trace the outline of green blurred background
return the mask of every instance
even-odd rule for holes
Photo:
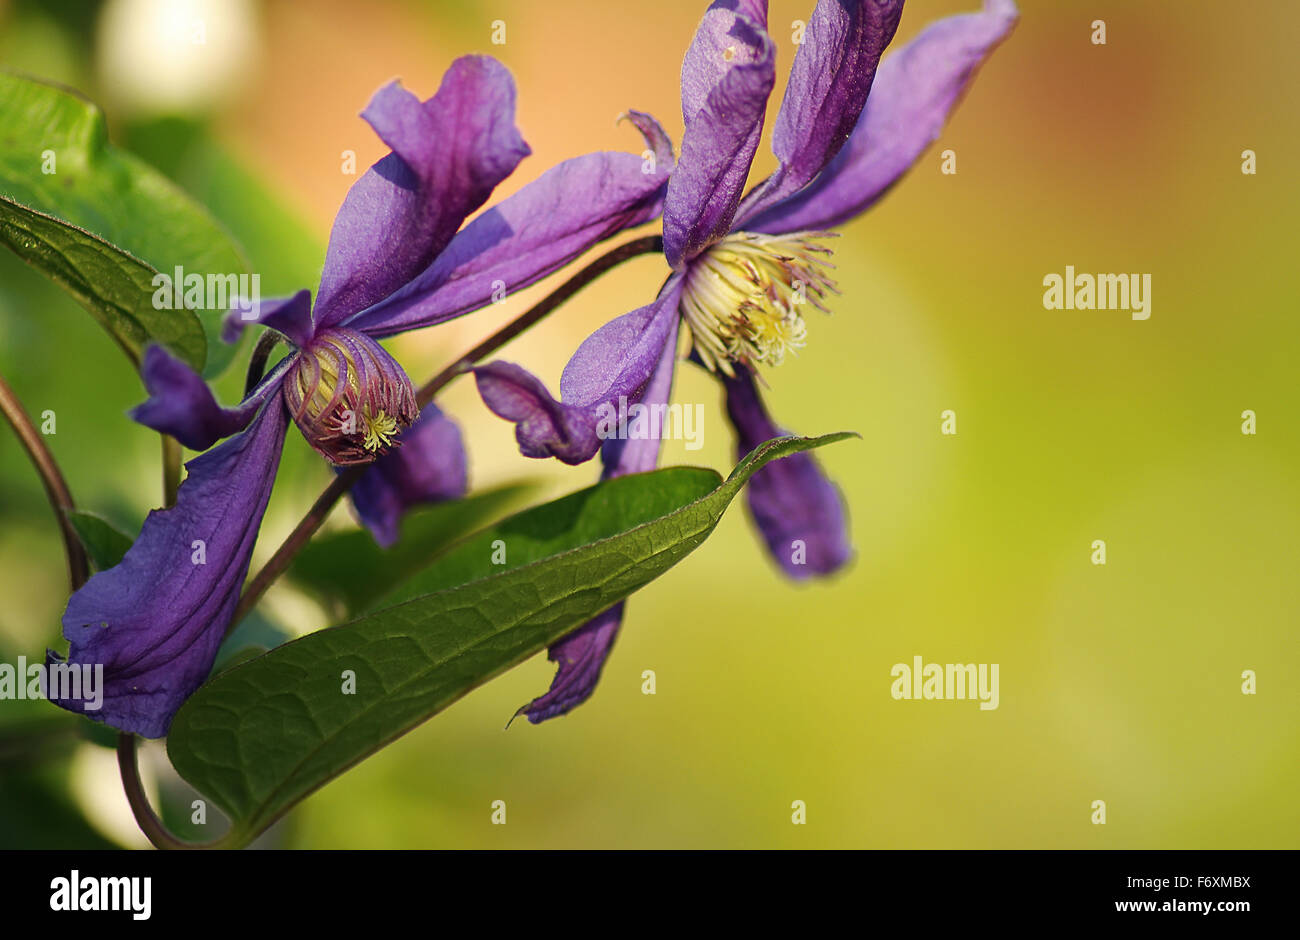
[[[739,505],[693,557],[629,601],[626,626],[591,702],[540,728],[505,720],[548,684],[554,667],[540,656],[480,690],[307,800],[266,841],[298,847],[1295,847],[1300,844],[1297,638],[1300,507],[1295,266],[1298,6],[1281,0],[1228,6],[1207,0],[1022,0],[1020,28],[993,57],[939,143],[880,206],[842,231],[835,317],[810,322],[808,348],[768,377],[777,420],[806,434],[853,428],[863,437],[821,452],[851,505],[857,563],[829,584],[788,585],[761,552]],[[331,219],[353,178],[340,171],[346,149],[365,167],[384,150],[356,113],[393,76],[427,97],[455,55],[488,51],[512,68],[519,86],[519,124],[535,153],[501,189],[505,195],[564,158],[599,148],[640,150],[639,138],[614,118],[629,106],[654,112],[679,141],[678,69],[703,0],[627,5],[578,0],[240,2],[191,0],[160,5],[207,22],[207,46],[186,56],[166,56],[166,19],[152,0],[39,3],[0,0],[0,63],[77,86],[106,107],[115,140],[154,163],[202,200],[241,239],[268,295],[316,284]],[[157,437],[123,417],[142,392],[126,360],[71,299],[7,253],[0,255],[0,370],[32,410],[58,413],[52,445],[79,503],[134,531],[159,496]],[[119,791],[112,754],[47,705],[0,706],[0,845],[141,845]],[[55,646],[66,589],[60,543],[36,479],[11,436],[0,441],[0,660]],[[647,301],[663,277],[662,262],[642,258],[613,273],[505,352],[554,382],[575,345],[601,322]],[[529,477],[557,495],[590,483],[597,471],[519,458],[510,432],[462,381],[443,400],[466,428],[476,486]],[[1081,271],[1151,273],[1152,318],[1136,323],[1125,312],[1044,310],[1041,278],[1069,264]],[[918,655],[928,662],[1000,663],[1001,706],[893,700],[889,667]],[[496,308],[394,343],[416,381],[544,294],[556,278]],[[328,478],[321,463],[293,433],[256,557],[267,557]],[[668,445],[664,462],[730,467],[732,444],[714,382],[683,368],[676,400],[706,403],[704,450]],[[324,611],[282,586],[263,605],[266,619],[292,632],[325,624]],[[789,23],[808,16],[812,0],[772,0],[770,22],[782,56],[773,116],[793,49]],[[974,8],[975,0],[909,0],[900,42],[933,18]],[[188,800],[155,746],[146,764],[174,815]],[[939,174],[940,150],[957,152],[957,175]],[[492,801],[507,801],[508,825],[490,825]],[[1240,173],[1242,150],[1257,151],[1258,175]],[[1092,540],[1107,541],[1108,564],[1090,564]],[[939,434],[944,409],[957,412],[957,436]],[[1240,433],[1244,409],[1258,413],[1258,435]],[[791,825],[791,801],[806,801],[807,825]],[[1244,669],[1257,671],[1258,695],[1241,694]],[[1090,43],[1094,19],[1107,21],[1107,45]],[[657,695],[640,693],[644,669],[657,672]],[[1093,800],[1106,800],[1107,825],[1091,824]],[[220,384],[229,401],[240,385],[237,367]],[[506,23],[506,44],[490,44],[494,19]],[[753,179],[774,164],[765,144]]]

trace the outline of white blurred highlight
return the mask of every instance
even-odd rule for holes
[[[86,742],[79,746],[73,757],[70,770],[70,791],[92,826],[107,838],[126,848],[151,848],[150,844],[137,825],[123,790],[115,750]],[[156,760],[150,758],[148,748],[140,748],[139,763],[142,784],[152,806],[158,807]]]
[[[252,0],[110,0],[104,5],[98,29],[98,55],[102,86],[116,109],[137,114],[184,114],[209,109],[239,91],[256,59],[258,43],[258,20]]]

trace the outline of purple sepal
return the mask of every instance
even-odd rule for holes
[[[516,439],[523,455],[532,458],[554,457],[568,464],[579,464],[594,457],[600,446],[596,431],[596,418],[587,409],[563,404],[552,396],[540,379],[514,363],[495,361],[473,369],[479,393],[487,407],[499,417],[516,423]]]
[[[488,56],[465,56],[451,64],[435,97],[423,102],[394,82],[377,91],[362,115],[394,152],[376,163],[350,190],[332,228],[315,314],[318,328],[335,324],[385,298],[425,269],[450,241],[466,217],[484,203],[493,190],[530,152],[515,126],[515,85],[506,67]]]
[[[228,344],[236,342],[242,334],[243,329],[249,326],[258,325],[277,331],[299,348],[304,348],[311,340],[313,333],[311,295],[309,290],[303,289],[290,297],[261,301],[247,310],[237,305],[230,310],[223,321],[221,339]]]
[[[664,253],[671,267],[676,271],[730,231],[757,146],[761,138],[766,105],[775,80],[775,45],[760,25],[738,10],[736,0],[717,0],[706,11],[682,66],[682,103],[685,128],[678,163],[669,182],[664,208]]]
[[[207,383],[187,365],[174,357],[160,346],[152,345],[146,349],[140,373],[150,398],[130,412],[131,419],[160,432],[171,435],[191,450],[205,450],[217,441],[245,428],[266,400],[277,395],[289,360],[284,361],[268,374],[247,398],[236,407],[227,409],[217,404]]]
[[[868,101],[847,144],[811,185],[745,221],[746,230],[777,234],[834,228],[861,214],[882,198],[939,136],[948,117],[970,85],[981,64],[1012,31],[1019,16],[1013,0],[986,0],[982,12],[949,17],[931,24],[907,45],[885,57],[876,75]]]
[[[777,172],[747,196],[737,214],[742,219],[804,187],[826,167],[848,139],[867,101],[880,57],[894,37],[903,8],[903,0],[818,0],[793,63],[782,106],[773,129],[772,149],[780,164]]]
[[[673,167],[671,146],[663,129],[650,116],[633,111],[629,115],[656,156],[652,167],[638,154],[609,151],[591,153],[562,162],[468,223],[429,267],[389,297],[348,320],[348,325],[376,336],[386,336],[447,321],[501,300],[564,266],[601,241],[655,218],[661,212],[666,185]]]
[[[620,118],[627,120],[635,126],[642,135],[655,158],[657,171],[665,173],[670,172],[674,165],[675,159],[672,141],[662,126],[655,117],[645,112],[630,109]]]
[[[621,602],[549,647],[548,659],[558,664],[558,670],[548,692],[519,710],[533,724],[564,714],[588,699],[598,682],[605,662],[620,629],[625,604]]]
[[[467,492],[467,461],[459,426],[431,403],[423,409],[419,418],[400,436],[400,445],[375,461],[353,487],[350,496],[358,515],[380,545],[387,549],[399,539],[401,517],[414,506],[461,498]]]
[[[772,461],[753,475],[746,487],[748,508],[772,556],[789,577],[799,580],[835,572],[851,559],[846,507],[840,491],[825,475],[816,459],[806,451]],[[741,368],[733,379],[725,379],[727,412],[737,432],[737,456],[741,459],[762,443],[787,434],[775,425],[765,410],[751,374]]]
[[[607,479],[633,473],[647,472],[657,468],[662,442],[661,436],[640,433],[637,423],[648,420],[649,411],[642,411],[640,416],[629,421],[627,436],[608,437],[603,444],[601,454],[604,467],[603,478]],[[673,322],[669,336],[663,347],[653,375],[636,402],[645,406],[668,405],[676,367],[678,322]]]
[[[678,319],[677,307],[683,280],[675,276],[666,283],[656,302],[613,320],[587,338],[567,364],[561,379],[561,400],[556,400],[541,381],[518,365],[498,361],[473,369],[482,399],[495,414],[517,424],[516,437],[523,455],[536,458],[555,457],[568,464],[578,464],[592,458],[601,447],[601,425],[619,413],[621,404],[638,401],[655,372],[668,344],[675,342]]]
[[[189,462],[174,508],[150,512],[136,541],[118,566],[93,576],[70,600],[62,619],[64,636],[71,644],[68,663],[103,667],[102,707],[91,711],[86,700],[58,700],[56,704],[121,730],[152,738],[164,736],[177,709],[207,677],[239,597],[280,457],[288,417],[279,399],[269,402],[245,431]]]

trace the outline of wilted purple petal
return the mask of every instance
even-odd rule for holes
[[[577,464],[592,458],[600,448],[600,421],[619,409],[620,400],[635,402],[651,380],[663,356],[665,346],[675,339],[682,278],[672,277],[654,303],[617,318],[587,338],[567,364],[561,379],[561,400],[554,399],[539,379],[517,365],[498,361],[474,369],[481,397],[494,413],[517,424],[516,437],[524,456],[539,458],[554,456],[566,463]]]
[[[625,603],[620,602],[551,646],[547,657],[558,664],[558,670],[547,693],[531,702],[520,710],[533,725],[564,714],[583,702],[592,694],[621,625]]]
[[[311,292],[304,289],[289,297],[262,301],[253,309],[245,311],[237,307],[230,310],[223,322],[221,338],[225,343],[233,343],[238,340],[244,328],[253,325],[260,325],[278,332],[299,348],[306,346],[313,334]]]
[[[706,12],[682,66],[682,99],[685,128],[680,157],[669,184],[664,207],[665,256],[675,270],[730,231],[756,148],[760,140],[767,101],[774,83],[775,46],[761,25],[736,9],[750,7],[735,0],[717,0]]]
[[[466,56],[452,63],[436,95],[424,103],[394,82],[378,91],[362,115],[394,152],[379,161],[352,187],[334,223],[317,302],[317,326],[329,326],[385,298],[427,267],[449,242],[467,216],[484,203],[497,184],[530,152],[514,125],[515,86],[507,69],[488,56]]]
[[[647,135],[647,144],[658,153],[652,167],[639,154],[601,151],[564,161],[481,215],[460,231],[430,268],[387,299],[348,321],[349,326],[380,337],[443,322],[485,306],[556,271],[602,240],[654,218],[661,210],[665,184],[672,169],[671,148],[663,152],[666,135],[650,117],[641,114],[634,122]]]
[[[399,538],[401,518],[407,510],[418,505],[460,498],[467,492],[467,461],[459,426],[431,403],[425,407],[417,421],[401,435],[399,446],[375,461],[353,487],[350,494],[357,513],[381,546],[390,547]]]
[[[145,351],[140,374],[151,397],[129,413],[134,420],[159,432],[172,435],[183,445],[194,450],[205,450],[218,440],[246,428],[266,399],[278,395],[289,360],[284,361],[269,373],[246,399],[234,408],[224,409],[217,404],[207,383],[188,366],[157,345],[152,345]]]
[[[811,185],[745,223],[748,230],[773,233],[826,229],[838,226],[871,207],[897,182],[941,132],[946,119],[969,86],[980,65],[1009,34],[1019,17],[1013,0],[986,0],[983,12],[950,17],[930,25],[909,44],[883,59],[865,108],[847,145]]]
[[[58,701],[61,706],[122,730],[153,738],[165,735],[175,712],[208,675],[242,587],[261,520],[270,495],[284,439],[287,417],[280,400],[271,400],[244,432],[189,462],[174,508],[150,512],[138,538],[118,566],[97,574],[72,596],[63,617],[63,633],[71,645],[68,663],[103,666],[103,700],[101,709],[88,712],[85,701]]]
[[[754,474],[747,486],[747,501],[754,519],[774,559],[791,578],[800,579],[833,573],[851,558],[845,506],[838,488],[825,476],[815,458],[806,451],[772,461]],[[728,413],[737,432],[737,454],[740,459],[768,440],[787,434],[773,423],[763,405],[751,374],[742,369],[731,379],[724,379]]]
[[[747,197],[739,213],[742,218],[802,188],[817,176],[846,143],[867,101],[879,60],[894,36],[903,8],[903,0],[819,0],[809,21],[794,61],[782,105],[773,130],[773,150],[781,164],[777,172]]]

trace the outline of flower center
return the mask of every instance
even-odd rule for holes
[[[807,330],[800,309],[805,303],[829,313],[823,302],[827,293],[837,293],[836,285],[828,276],[830,250],[819,242],[835,235],[829,232],[804,232],[781,236],[739,232],[715,244],[693,262],[685,283],[679,310],[690,329],[695,350],[707,368],[734,376],[732,364],[779,366],[786,353],[803,347]]]
[[[299,356],[284,384],[284,396],[289,412],[312,447],[333,463],[341,466],[369,462],[395,445],[397,436],[419,416],[413,386],[405,372],[376,341],[354,330],[334,329],[317,336]]]
[[[363,446],[366,450],[374,452],[386,449],[390,446],[399,432],[399,427],[395,418],[389,416],[382,410],[372,417],[367,413],[363,414],[365,428]]]

